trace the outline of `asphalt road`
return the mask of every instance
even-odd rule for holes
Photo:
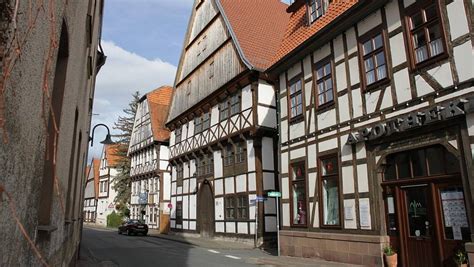
[[[178,267],[183,266],[203,267],[222,266],[228,267],[237,266],[257,266],[250,263],[254,259],[260,257],[265,256],[264,252],[257,250],[231,250],[207,249],[169,240],[147,236],[133,236],[119,235],[116,230],[89,228],[84,227],[81,248],[81,260],[78,266],[155,266],[174,266]]]

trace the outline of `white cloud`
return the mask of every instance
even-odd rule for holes
[[[176,66],[158,59],[153,60],[149,60],[141,56],[126,50],[109,41],[103,41],[102,46],[107,57],[106,63],[100,71],[97,77],[93,113],[99,115],[94,115],[92,121],[92,126],[102,122],[107,125],[112,129],[114,121],[122,114],[122,110],[128,105],[134,92],[139,91],[142,95],[163,85],[173,85],[176,71]],[[98,128],[94,137],[94,147],[90,150],[89,157],[93,156],[97,157],[100,156],[101,146],[100,142],[105,136],[105,130]]]

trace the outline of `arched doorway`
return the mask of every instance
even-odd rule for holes
[[[208,180],[204,180],[201,184],[200,189],[198,193],[198,220],[200,233],[201,237],[212,238],[214,234],[214,199],[212,190],[210,184]]]
[[[466,242],[470,241],[470,231],[461,177],[461,167],[459,157],[454,154],[441,144],[424,147],[387,155],[384,161],[382,173],[383,179],[382,186],[384,194],[387,229],[391,243],[399,252],[399,260],[402,266],[450,266],[454,263],[453,258],[454,253]]]

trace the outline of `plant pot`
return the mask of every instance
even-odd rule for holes
[[[397,265],[397,253],[394,254],[390,256],[386,255],[385,256],[385,261],[388,267],[396,267]]]

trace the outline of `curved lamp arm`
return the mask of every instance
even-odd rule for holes
[[[110,131],[108,127],[104,124],[98,124],[93,127],[93,128],[91,136],[89,136],[89,141],[91,141],[91,148],[93,145],[93,139],[95,130],[98,126],[102,126],[106,128],[107,129],[107,133],[106,137],[101,143],[105,145],[110,144],[114,144],[114,143],[111,139]]]

